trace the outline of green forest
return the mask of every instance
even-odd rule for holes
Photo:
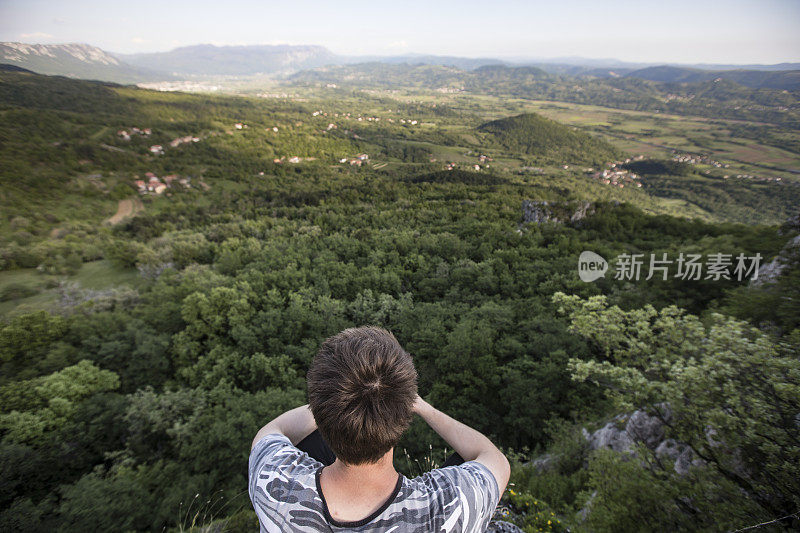
[[[421,395],[434,406],[490,436],[512,460],[512,477],[497,516],[527,531],[729,531],[800,512],[800,262],[797,177],[777,183],[726,182],[660,156],[627,162],[643,187],[610,187],[590,174],[636,155],[595,135],[530,113],[502,112],[490,102],[483,107],[341,89],[313,91],[293,99],[169,93],[11,71],[0,73],[0,464],[0,531],[258,531],[258,523],[247,494],[247,460],[252,437],[270,418],[306,402],[305,373],[322,340],[348,327],[372,324],[389,328],[415,360]],[[760,279],[704,275],[699,279],[647,274],[651,259],[689,254],[761,257]],[[403,438],[395,456],[397,470],[410,477],[444,461],[444,443],[418,419]],[[607,275],[589,284],[577,276],[581,252],[592,251],[609,261]],[[641,278],[617,278],[614,257],[644,256]],[[622,446],[620,431],[643,419],[652,430]],[[534,221],[524,218],[523,201],[539,202],[543,215]],[[800,524],[799,518],[777,521],[762,530],[788,530]],[[768,90],[748,90],[755,101]],[[780,121],[795,128],[793,115]]]

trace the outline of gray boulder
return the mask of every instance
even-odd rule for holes
[[[698,466],[703,463],[699,458],[695,457],[690,447],[671,438],[665,438],[665,427],[660,418],[649,414],[643,410],[638,410],[630,415],[618,415],[603,427],[591,434],[584,428],[582,432],[589,450],[594,450],[605,448],[613,450],[620,453],[635,454],[635,444],[642,444],[654,452],[657,458],[674,461],[674,467],[677,474],[685,475],[692,466]],[[666,405],[662,404],[655,407],[660,410],[665,420],[669,421],[672,414]]]
[[[800,234],[788,242],[776,257],[770,263],[761,266],[758,270],[758,277],[751,281],[751,285],[758,286],[775,282],[787,266],[798,259],[798,255],[800,255]]]
[[[524,531],[517,526],[509,522],[497,520],[490,523],[487,529],[487,533],[524,533]]]

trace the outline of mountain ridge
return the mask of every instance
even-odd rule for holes
[[[108,52],[98,47],[82,43],[50,44],[32,44],[17,42],[0,42],[0,63],[14,65],[35,72],[48,75],[60,75],[75,78],[124,83],[135,83],[143,81],[171,79],[168,74],[160,73],[148,68],[139,67],[127,64]]]
[[[563,58],[551,60],[502,59],[487,57],[466,57],[424,54],[413,54],[386,56],[371,55],[359,56],[338,55],[321,45],[226,45],[200,44],[180,47],[162,52],[126,54],[109,52],[98,47],[82,43],[48,44],[33,44],[17,42],[2,42],[0,46],[0,63],[12,64],[38,73],[121,83],[165,81],[189,77],[269,75],[285,76],[313,69],[369,63],[388,65],[428,65],[491,73],[493,69],[504,67],[542,77],[546,74],[582,78],[634,78],[665,83],[692,83],[726,79],[754,89],[766,88],[784,90],[800,90],[800,63],[781,63],[773,65],[746,65],[702,64],[694,65],[635,63],[609,59]]]
[[[200,44],[176,48],[166,52],[134,54],[118,54],[118,56],[134,66],[145,67],[178,74],[199,75],[246,75],[278,73],[318,67],[337,61],[337,57],[325,47],[317,45],[259,45],[237,46],[219,46],[208,44]]]

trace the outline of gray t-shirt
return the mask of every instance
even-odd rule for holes
[[[394,492],[383,506],[370,516],[356,522],[341,523],[332,519],[319,489],[318,477],[323,465],[295,447],[284,435],[270,434],[261,439],[251,451],[249,463],[249,494],[260,523],[260,531],[272,533],[301,531],[306,532],[354,531],[376,533],[427,533],[484,532],[488,526],[500,497],[497,483],[492,473],[483,465],[474,461],[434,470],[413,479],[400,475]]]

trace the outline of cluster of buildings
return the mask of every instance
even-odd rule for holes
[[[522,166],[518,169],[518,173],[522,174],[525,173],[530,173],[543,174],[545,170],[541,167],[526,166]]]
[[[718,168],[730,168],[729,164],[722,163],[707,156],[686,154],[683,154],[675,152],[672,158],[673,161],[694,165],[699,164],[703,164]],[[726,175],[721,176],[725,180],[732,178],[749,180],[761,182],[782,182],[782,177],[778,176],[765,176],[745,174]],[[704,174],[711,174],[707,169]]]
[[[177,147],[182,144],[187,143],[195,143],[200,142],[201,139],[202,138],[190,135],[186,135],[188,136],[179,137],[172,140],[169,144],[173,148]],[[156,144],[150,146],[149,150],[151,154],[158,155],[164,155],[164,148],[161,144]]]
[[[369,160],[368,154],[364,153],[359,154],[353,158],[341,158],[338,163],[348,163],[352,166],[356,166],[360,167],[365,162]]]
[[[258,93],[255,97],[262,98],[294,98],[298,96],[297,94],[281,93]]]
[[[737,174],[734,178],[741,179],[745,179],[762,182],[782,182],[782,178],[778,176],[762,176],[746,174]],[[723,176],[724,179],[728,179],[732,176],[726,175]]]
[[[125,141],[130,141],[132,135],[138,135],[149,136],[152,132],[150,128],[145,128],[141,129],[137,127],[132,127],[130,131],[124,130],[120,130],[116,133]]]
[[[146,194],[150,193],[160,195],[169,188],[173,186],[176,182],[186,188],[191,188],[191,178],[187,177],[181,178],[175,174],[168,175],[160,178],[150,171],[145,174],[145,180],[138,179],[134,182],[137,187],[140,194]]]
[[[360,114],[354,115],[351,113],[328,113],[321,110],[312,111],[312,117],[330,117],[354,120],[358,122],[380,122],[383,118],[376,116],[364,116]],[[410,125],[417,125],[421,123],[417,120],[413,119],[400,118],[396,120],[393,118],[385,118],[385,122],[393,123],[397,122],[401,124]],[[327,130],[333,129],[337,127],[334,123],[329,123]],[[387,113],[393,113],[390,108]]]
[[[447,162],[445,165],[444,170],[451,171],[459,168],[458,164],[454,162]],[[475,171],[481,171],[482,167],[478,164],[472,164],[465,167]],[[435,162],[435,159],[431,159],[431,162]]]
[[[177,91],[184,92],[217,92],[223,90],[225,87],[221,85],[217,85],[210,82],[186,81],[176,81],[172,82],[140,83],[136,85],[141,88],[155,90],[163,92],[173,92]]]
[[[729,164],[724,164],[705,156],[686,154],[680,154],[676,153],[672,158],[673,161],[695,165],[696,164],[706,164],[718,168],[729,168]]]
[[[174,139],[170,142],[170,147],[176,147],[184,143],[194,142],[195,143],[201,140],[199,137],[188,135],[187,136],[181,137]]]
[[[614,187],[624,188],[626,185],[641,188],[640,176],[618,166],[630,162],[630,158],[625,159],[627,160],[608,163],[610,168],[595,172],[592,168],[584,169],[590,173],[590,177],[606,185],[616,186]],[[633,159],[642,159],[644,156],[638,156]]]
[[[353,157],[347,157],[339,159],[338,162],[344,164],[349,164],[352,166],[360,166],[369,160],[369,155],[364,152]],[[317,159],[314,157],[305,157],[293,156],[289,157],[283,156],[282,157],[273,159],[273,163],[277,164],[290,163],[295,164],[307,161],[313,161]],[[263,176],[263,173],[259,174]]]
[[[294,164],[300,163],[304,161],[313,161],[317,159],[314,157],[307,157],[303,158],[298,156],[292,156],[287,159],[286,156],[281,156],[283,157],[273,159],[273,163],[278,164],[282,164],[286,162]]]

